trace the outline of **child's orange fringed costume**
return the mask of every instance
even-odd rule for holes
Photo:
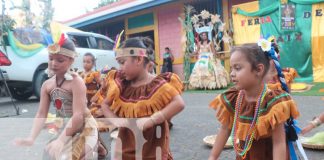
[[[128,81],[124,79],[120,72],[116,71],[110,71],[108,74],[108,93],[106,98],[109,102],[110,109],[119,117],[124,118],[139,118],[148,117],[161,110],[169,104],[175,96],[180,95],[183,89],[183,85],[177,74],[169,73],[162,74],[156,77],[149,83],[145,85],[137,87],[132,87]],[[156,156],[156,148],[161,147],[163,159],[172,159],[169,147],[169,131],[168,122],[166,121],[161,124],[155,126],[143,132],[144,137],[147,141],[143,147],[143,159],[149,159]],[[128,128],[119,128],[119,133],[118,137],[121,138],[122,144],[128,144],[126,145],[122,145],[122,151],[123,159],[135,159],[135,141],[133,133]],[[161,128],[161,137],[157,138],[156,133],[157,128]]]
[[[92,97],[96,94],[99,88],[100,84],[100,72],[96,71],[91,71],[90,73],[86,74],[83,72],[80,73],[80,75],[83,79],[87,88],[87,92],[88,108],[91,103],[91,101],[90,103]]]
[[[272,131],[280,124],[285,123],[287,119],[291,117],[296,118],[299,116],[299,113],[295,103],[292,99],[289,94],[284,91],[280,90],[267,90],[264,100],[260,107],[261,111],[256,126],[256,134],[251,148],[248,152],[246,156],[246,160],[272,160],[273,153],[272,150]],[[235,108],[236,102],[239,92],[236,88],[232,88],[220,95],[219,95],[211,102],[210,107],[215,108],[213,109],[217,110],[216,116],[220,123],[224,125],[228,124],[228,129],[232,130],[234,119]],[[237,132],[236,137],[242,142],[244,142],[252,120],[253,119],[255,102],[251,103],[244,100],[243,99],[242,104],[241,113],[237,121]],[[242,159],[238,155],[236,159]],[[287,151],[287,155],[289,155],[288,150]]]
[[[98,117],[98,118],[103,116],[102,112],[100,108],[101,108],[101,105],[103,101],[106,97],[107,93],[107,86],[102,86],[97,92],[91,99],[91,103],[90,108],[91,112],[94,117]],[[102,82],[105,83],[107,82]]]
[[[101,84],[100,88],[96,93],[91,99],[90,102],[91,102],[90,109],[91,114],[96,118],[102,118],[104,117],[103,113],[101,109],[101,105],[103,101],[106,97],[107,93],[107,84],[108,82],[107,77],[108,73],[110,70],[108,66],[105,66],[101,71]],[[103,132],[108,131],[115,127],[107,125],[100,121],[97,121],[99,131]]]
[[[99,89],[91,99],[90,101],[91,101],[90,109],[93,116],[97,118],[102,118],[103,116],[103,114],[101,110],[101,105],[103,101],[106,97],[107,93],[107,85],[108,81],[107,76],[109,71],[111,71],[112,70],[108,68],[110,67],[106,65],[101,71],[100,74],[101,84]]]
[[[284,74],[287,86],[288,86],[289,90],[291,90],[291,85],[293,82],[293,81],[298,75],[297,71],[293,68],[284,68],[286,69],[282,69],[282,73]],[[280,82],[279,81],[277,75],[276,77],[275,75],[274,80],[273,80],[267,83],[269,89],[274,90],[278,89],[281,90],[282,90],[282,87]]]

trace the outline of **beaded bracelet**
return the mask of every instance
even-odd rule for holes
[[[151,116],[151,118],[155,125],[158,124],[159,120],[162,122],[166,120],[165,116],[164,115],[161,111],[159,111],[155,113]]]
[[[314,127],[315,128],[321,125],[322,122],[321,121],[319,118],[315,118],[314,120],[310,122]]]
[[[153,123],[153,125],[156,125],[157,123],[151,116],[150,119]]]

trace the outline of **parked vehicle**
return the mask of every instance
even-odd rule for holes
[[[6,41],[7,45],[7,54],[12,63],[12,66],[5,66],[1,67],[1,71],[5,76],[8,80],[8,84],[13,97],[18,100],[24,100],[29,98],[34,94],[38,99],[40,96],[40,89],[43,83],[47,78],[45,71],[48,66],[48,53],[46,47],[45,47],[34,55],[29,57],[23,57],[18,55],[9,44],[8,37]],[[88,52],[92,53],[96,58],[96,68],[99,70],[107,65],[118,68],[118,64],[115,58],[115,54],[112,49],[113,49],[114,43],[111,39],[105,36],[98,34],[86,32],[79,32],[75,31],[73,32],[66,32],[69,38],[75,42],[76,47],[76,51],[80,54],[75,60],[73,65],[73,69],[83,70],[82,59],[84,54]]]

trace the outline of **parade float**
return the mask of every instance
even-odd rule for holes
[[[187,89],[217,89],[227,87],[229,80],[228,74],[225,70],[221,61],[225,59],[225,54],[230,50],[224,51],[224,45],[232,46],[232,39],[229,35],[225,28],[225,24],[221,20],[220,15],[212,14],[205,10],[202,11],[198,14],[192,6],[186,5],[184,11],[185,15],[184,18],[179,18],[182,24],[183,32],[181,40],[182,46],[182,51],[184,54],[184,62],[183,66],[184,76],[184,81]],[[206,33],[209,42],[207,48],[211,48],[209,50],[210,54],[203,55],[199,49],[201,36],[202,33]]]

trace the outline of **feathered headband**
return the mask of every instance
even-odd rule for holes
[[[48,46],[48,50],[49,54],[59,54],[67,56],[73,58],[77,57],[79,55],[76,52],[62,47],[62,46],[65,42],[67,39],[63,33],[62,33],[60,38],[58,42]]]
[[[124,29],[121,33],[116,36],[115,45],[114,50],[116,54],[116,58],[123,57],[132,56],[136,56],[147,57],[149,58],[147,54],[146,53],[146,49],[142,48],[131,47],[127,48],[119,48],[119,47],[121,43],[121,38],[124,32]]]

